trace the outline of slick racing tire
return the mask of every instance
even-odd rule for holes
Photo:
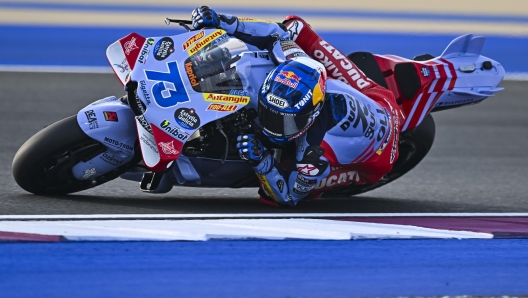
[[[42,195],[56,195],[72,193],[88,189],[114,179],[127,170],[131,164],[137,163],[137,156],[132,161],[113,170],[97,178],[93,181],[82,181],[75,179],[72,173],[72,167],[81,161],[87,161],[107,150],[105,146],[87,136],[78,125],[76,114],[57,122],[41,130],[24,143],[15,155],[12,165],[13,176],[18,185],[25,190],[32,193]]]
[[[435,133],[435,124],[432,116],[429,114],[415,129],[402,133],[399,144],[399,156],[393,167],[393,169],[379,181],[373,184],[361,185],[351,185],[324,192],[323,196],[327,197],[346,196],[350,196],[359,194],[373,190],[394,181],[408,172],[412,169],[426,156],[433,144]]]

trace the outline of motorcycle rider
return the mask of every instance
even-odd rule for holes
[[[366,77],[348,58],[317,35],[304,20],[295,16],[288,16],[283,24],[237,17],[225,14],[218,14],[206,5],[192,11],[192,26],[196,29],[211,27],[222,29],[231,35],[262,50],[267,49],[277,67],[269,73],[258,93],[258,120],[263,134],[273,143],[284,144],[295,140],[297,150],[295,168],[284,170],[256,136],[252,134],[238,136],[237,145],[241,158],[247,160],[254,169],[261,183],[259,191],[262,202],[271,205],[294,205],[314,191],[317,186],[319,192],[329,188],[352,184],[375,183],[389,172],[398,156],[397,150],[401,120],[401,112],[392,93]]]

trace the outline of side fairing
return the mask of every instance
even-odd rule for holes
[[[86,162],[81,162],[73,167],[73,173],[76,178],[82,180],[90,180],[96,177],[104,174],[124,164],[132,159],[134,155],[134,146],[137,140],[136,128],[134,116],[128,105],[121,102],[115,96],[102,99],[91,104],[81,110],[77,115],[77,120],[80,127],[88,136],[104,145],[107,149],[107,151]]]

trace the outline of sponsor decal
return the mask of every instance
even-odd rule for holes
[[[273,23],[273,22],[266,20],[261,20],[250,18],[238,18],[239,22],[258,22],[271,23],[269,24]]]
[[[212,43],[212,45],[216,45],[224,42],[228,37],[228,35],[226,34],[224,34],[214,40]]]
[[[299,109],[305,106],[312,98],[313,94],[311,90],[309,90],[307,94],[296,104],[295,103],[295,108]]]
[[[332,167],[329,175],[321,180],[315,187],[317,190],[331,188],[348,185],[355,182],[359,182],[360,178],[358,172],[353,170],[349,170],[345,168],[339,167]]]
[[[121,142],[107,137],[104,137],[103,143],[107,145],[109,145],[117,149],[123,149],[127,151],[131,152],[134,150],[134,146],[127,144]]]
[[[174,148],[174,141],[169,142],[159,142],[158,145],[162,150],[165,154],[170,155],[175,155],[179,154],[179,151]]]
[[[90,130],[99,128],[98,127],[98,124],[96,115],[93,110],[87,110],[89,111],[85,111],[85,114],[88,122],[85,124],[88,124]]]
[[[102,99],[96,101],[91,104],[93,106],[94,106],[104,103],[116,101],[119,100],[116,97],[112,96],[110,97],[109,97]]]
[[[266,95],[266,100],[267,98],[268,103],[276,107],[283,109],[288,107],[288,104],[287,100],[284,99],[277,96],[273,94],[270,93]]]
[[[249,103],[251,97],[247,96],[231,95],[224,94],[202,93],[205,101],[210,102],[228,103],[231,104],[240,104],[245,105]]]
[[[131,52],[139,48],[138,47],[136,44],[136,39],[137,38],[133,37],[129,41],[125,42],[124,47],[125,53],[126,55],[130,55]]]
[[[260,54],[255,53],[255,58],[260,58],[270,60],[270,58],[269,54],[264,54],[258,53]]]
[[[381,155],[381,154],[385,148],[389,141],[392,135],[392,132],[389,128],[388,133],[388,134],[381,146],[380,146],[376,152],[376,154]],[[390,128],[391,124],[391,118],[389,113],[384,107],[384,111],[388,120],[388,125]],[[379,134],[381,131],[380,129]],[[381,121],[380,122],[381,124]]]
[[[205,36],[205,31],[202,30],[202,31],[194,35],[187,40],[182,44],[182,47],[184,51],[197,41],[201,39]]]
[[[146,88],[146,84],[145,80],[141,80],[140,83],[140,88],[142,92],[145,102],[146,100],[147,105],[150,105],[151,101],[150,100],[151,98]]]
[[[117,112],[107,111],[103,111],[103,115],[104,115],[106,121],[117,122],[118,122],[118,116]]]
[[[150,137],[144,134],[142,134],[140,138],[140,141],[146,145],[153,151],[157,154],[159,154],[156,146],[152,141]]]
[[[169,72],[162,72],[149,70],[145,70],[145,75],[148,80],[158,82],[153,85],[151,93],[154,98],[154,100],[160,107],[167,108],[172,107],[178,104],[190,101],[183,85],[183,81],[180,77],[176,61],[166,63]]]
[[[148,43],[146,44],[153,45],[154,45],[154,39],[150,38],[149,39],[148,38],[146,42]]]
[[[171,125],[170,121],[166,120],[164,120],[160,123],[160,127],[164,130],[169,134],[173,136],[177,139],[183,142],[184,141],[189,137],[189,133],[186,132],[176,127],[172,127],[169,125]]]
[[[267,196],[271,197],[274,201],[278,201],[274,193],[273,192],[271,187],[267,180],[267,178],[263,175],[257,174],[257,176],[261,184],[263,190],[266,194]]]
[[[185,64],[185,67],[186,73],[192,86],[195,87],[199,85],[199,82],[193,71],[192,66],[192,62],[189,62]]]
[[[164,37],[158,41],[154,47],[154,58],[159,61],[165,60],[167,58],[174,52],[174,42],[171,38],[167,37]]]
[[[232,95],[249,96],[247,91],[241,90],[230,90],[229,94]]]
[[[318,174],[319,173],[319,169],[315,166],[311,164],[297,164],[297,171],[303,174],[310,176],[314,176]]]
[[[219,29],[208,35],[202,39],[198,41],[191,47],[187,50],[188,54],[192,55],[196,54],[199,50],[203,48],[212,42],[216,39],[220,37],[224,34],[225,34],[225,31]]]
[[[472,98],[468,98],[470,99],[462,99],[454,101],[446,102],[440,102],[435,105],[436,106],[447,106],[454,105],[469,104],[474,102],[475,101],[479,101]]]
[[[362,78],[360,72],[361,72],[354,64],[349,61],[349,59],[336,49],[323,40],[321,40],[320,45],[325,51],[325,52],[319,49],[315,50],[312,56],[314,57],[325,66],[327,73],[333,78],[341,81],[345,83],[351,85],[345,76],[345,75],[358,85],[357,86],[360,90],[372,84],[369,81]],[[345,74],[341,73],[334,63],[334,62],[339,63],[340,66],[347,71]]]
[[[100,156],[100,157],[102,160],[110,164],[117,166],[121,165],[123,162],[123,160],[117,159],[112,155],[111,155],[107,152]]]
[[[293,21],[295,22],[291,22],[287,27],[287,29],[290,35],[290,39],[294,41],[295,41],[297,37],[298,37],[300,32],[303,28],[303,23],[299,21]]]
[[[144,64],[146,63],[148,56],[148,55],[150,52],[149,48],[150,44],[147,42],[146,41],[142,48],[140,53],[139,54],[138,62]]]
[[[393,113],[394,119],[394,130],[393,147],[391,151],[390,162],[391,165],[394,161],[396,156],[398,146],[399,134],[399,119],[398,115],[394,114]]]
[[[290,71],[280,71],[274,79],[274,81],[281,83],[288,86],[292,88],[296,88],[297,87],[300,80],[300,78]]]
[[[311,191],[314,188],[317,181],[316,179],[311,180],[307,179],[300,174],[298,174],[293,187],[293,192],[300,195],[304,195]]]
[[[371,139],[374,135],[374,128],[376,121],[374,115],[365,104],[351,96],[347,94],[348,98],[349,98],[348,102],[349,106],[348,111],[348,117],[344,118],[344,121],[340,124],[340,128],[344,131],[348,130],[352,126],[355,130],[361,122],[361,128],[363,133],[365,137]],[[382,133],[385,134],[385,128]]]
[[[90,168],[92,169],[87,169],[83,170],[83,177],[82,175],[81,180],[86,180],[93,176],[97,174],[97,172],[96,168]]]
[[[301,136],[302,135],[312,126],[313,122],[312,120],[308,125],[296,134],[295,135],[288,138],[288,141],[291,141]],[[319,114],[319,112],[317,112],[311,117],[313,118],[317,117]]]
[[[207,110],[211,111],[228,112],[234,112],[237,108],[239,106],[235,105],[230,105],[213,103],[208,106]]]
[[[124,73],[130,70],[127,59],[126,58],[119,64],[112,64],[117,68],[118,68],[120,73]]]
[[[421,71],[422,75],[427,78],[430,76],[430,72],[428,68],[426,66],[422,66]]]
[[[139,116],[136,116],[136,118],[139,122],[143,128],[151,134],[153,134],[152,130],[149,123],[148,123],[143,115]]]
[[[278,180],[276,183],[278,188],[281,193],[283,192],[285,182],[283,181],[285,180]]]
[[[174,116],[175,120],[179,126],[180,126],[185,129],[189,130],[198,128],[200,125],[200,119],[197,114],[195,110],[191,108],[180,108],[175,111]]]

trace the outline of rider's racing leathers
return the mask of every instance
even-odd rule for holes
[[[267,49],[276,63],[308,54],[311,58],[320,62],[325,66],[329,78],[326,84],[326,98],[323,110],[314,123],[302,137],[296,139],[297,153],[295,166],[288,170],[284,170],[270,153],[254,168],[261,183],[260,194],[264,202],[273,204],[294,205],[301,199],[333,188],[350,184],[374,183],[390,171],[398,155],[399,132],[403,123],[401,113],[392,92],[378,85],[369,79],[343,54],[323,40],[300,18],[294,16],[286,18],[286,25],[219,14],[220,28],[237,38],[262,50]],[[292,38],[297,43],[292,48]]]

